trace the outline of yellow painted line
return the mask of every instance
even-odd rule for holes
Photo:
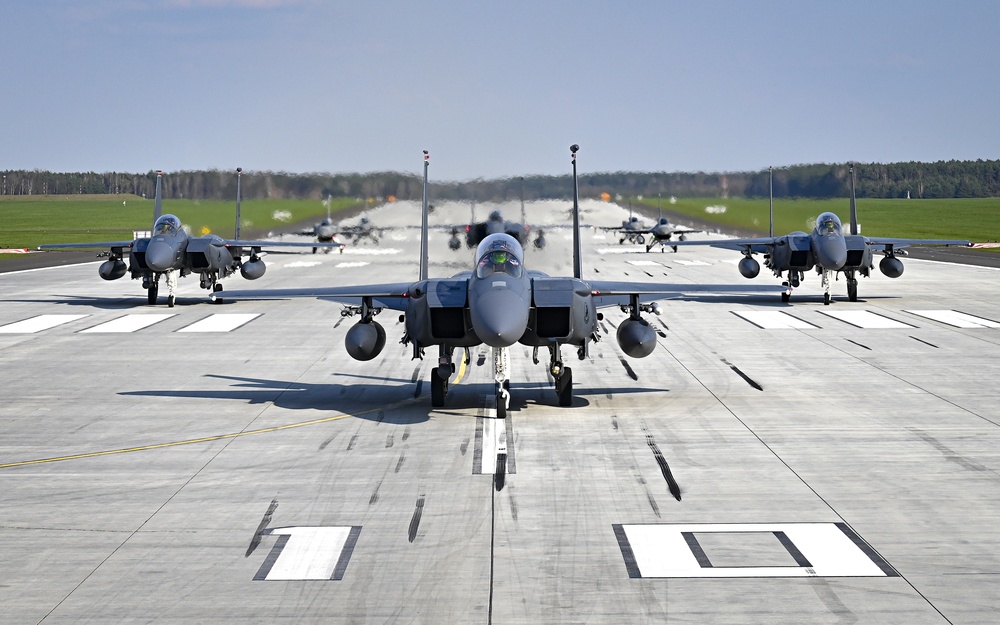
[[[467,370],[467,360],[463,357],[457,374],[455,379],[454,384],[459,384],[464,377]]]
[[[0,464],[0,469],[73,460],[153,450],[186,445],[230,439],[259,434],[270,433],[290,429],[326,423],[366,414],[380,410],[394,407],[413,400],[409,399],[385,406],[356,413],[343,414],[335,416],[273,427],[171,442],[125,448],[30,460]]]

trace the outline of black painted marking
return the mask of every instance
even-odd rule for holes
[[[362,527],[360,526],[352,526],[333,573],[331,580],[342,580],[346,571],[347,566],[352,555],[359,537]]]
[[[621,524],[613,524],[613,530],[623,557],[625,565],[629,578],[635,579],[642,578],[641,573],[638,568],[634,554],[623,527]]]
[[[245,557],[249,557],[258,546],[265,529],[270,522],[274,511],[275,511],[278,506],[278,502],[273,498],[269,506],[257,528],[248,548],[245,554]]]
[[[266,580],[266,578],[291,536],[287,535],[280,535],[257,573],[254,577],[254,581],[261,581]]]
[[[875,564],[880,568],[887,577],[900,577],[899,573],[866,542],[845,523],[835,523],[836,526]]]
[[[710,560],[695,536],[693,532],[682,532],[682,535],[689,548],[696,559],[701,568],[714,568]]]
[[[385,448],[389,448],[393,447],[394,443],[394,433],[390,432],[387,436],[385,446]]]
[[[671,494],[676,500],[681,501],[681,492],[679,486],[675,480],[663,455],[656,443],[651,434],[646,434],[647,444],[652,451]]]
[[[650,272],[644,270],[644,273],[646,273],[646,275],[650,277],[654,277],[655,276],[651,273],[648,273]]]
[[[486,358],[485,354],[481,353],[478,358],[477,361],[476,365],[479,366],[483,366],[485,362]]]
[[[482,474],[483,438],[484,438],[484,418],[482,417],[477,418],[477,419],[473,460],[473,474],[475,475]]]
[[[406,458],[405,453],[401,453],[395,468],[394,473],[399,473],[404,463],[405,459]]]
[[[634,371],[624,357],[619,356],[619,360],[625,369],[630,378],[637,381],[638,377]]]
[[[760,329],[766,329],[766,327],[759,324],[747,318],[740,315],[735,311],[730,311],[733,315],[738,317],[738,318],[751,324]]]
[[[661,330],[657,328],[655,330],[658,335],[662,338],[667,338],[667,334]]]
[[[763,389],[760,385],[734,365],[729,364],[730,368],[752,387],[759,391],[763,391]]]
[[[466,453],[468,448],[469,443],[469,439],[468,438],[463,441],[463,442],[460,447],[460,452],[463,457]]]
[[[507,453],[506,472],[510,474],[516,474],[516,465],[513,428],[513,419],[509,417],[505,421],[505,429]]]
[[[517,504],[516,500],[514,496],[514,488],[513,484],[509,485],[507,489],[509,497],[509,503],[511,510],[511,515],[513,520],[516,521],[518,520],[518,511]]]
[[[857,342],[850,339],[844,339],[851,343],[858,346],[870,351],[871,351],[871,348],[867,346]]]
[[[419,526],[425,501],[425,497],[421,496],[416,501],[415,509],[409,525],[408,534],[408,540],[410,543],[414,542]]]
[[[789,553],[799,567],[812,568],[812,565],[806,557],[801,552],[797,547],[787,536],[783,531],[775,531],[773,534]]]
[[[923,340],[917,337],[911,335],[910,338],[911,338],[917,341],[925,344],[934,348],[939,348],[938,346],[929,342]]]
[[[626,276],[627,276],[631,275],[627,272],[624,272],[622,273]]]
[[[658,317],[657,316],[657,320],[665,329],[669,330],[669,326],[661,319]]]
[[[335,433],[321,444],[319,448],[320,451],[324,450],[336,437],[338,435]]]
[[[344,319],[344,317],[342,317],[333,325],[334,329],[338,328],[340,326]]]
[[[593,267],[593,271],[596,273],[599,273],[599,271],[596,267],[594,269]]]
[[[503,489],[505,481],[507,458],[507,454],[502,452],[497,454],[496,462],[496,466],[494,474],[494,484],[495,490],[499,492]]]
[[[611,417],[613,430],[618,431],[619,427],[619,425],[617,415],[612,415]]]
[[[370,496],[369,505],[375,504],[379,499],[379,491],[382,484],[382,480],[380,480]]]
[[[401,439],[402,441],[406,441],[409,437],[411,432],[411,430],[410,426],[406,426],[402,435]]]
[[[347,447],[347,451],[351,450],[355,447],[357,440],[359,436],[360,435],[356,434],[351,437],[351,438]]]

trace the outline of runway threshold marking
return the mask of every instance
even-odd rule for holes
[[[750,323],[763,329],[819,329],[816,325],[809,323],[782,311],[731,311],[736,315],[742,318]]]
[[[260,313],[216,313],[176,331],[180,333],[202,333],[229,332],[246,324],[260,316]]]
[[[882,329],[913,328],[913,326],[867,310],[829,311],[823,310],[822,314],[844,322],[857,327],[868,329]]]
[[[373,408],[368,410],[272,427],[170,442],[100,451],[6,463],[0,464],[1,469],[73,460],[161,449],[186,445],[211,442],[273,432],[326,423],[363,415],[382,410],[394,408],[413,400],[407,399],[379,408]]]
[[[80,333],[129,333],[137,331],[165,320],[176,315],[173,313],[146,313],[144,314],[129,314],[80,331]]]
[[[89,316],[85,314],[43,314],[24,320],[0,326],[0,333],[7,334],[26,334],[35,333],[62,325]]]
[[[629,578],[697,578],[800,577],[899,577],[895,569],[845,523],[766,523],[762,524],[712,524],[612,525],[624,559]]]
[[[904,310],[906,312],[959,328],[1000,328],[1000,323],[984,318],[952,310]]]

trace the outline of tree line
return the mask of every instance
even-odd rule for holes
[[[1000,196],[1000,160],[855,164],[858,196],[872,198],[976,198]],[[613,197],[768,197],[769,188],[768,170],[753,172],[707,173],[627,172],[582,174],[579,179],[581,196],[594,197],[607,194]],[[422,178],[417,173],[383,172],[345,174],[266,172],[244,172],[241,181],[242,196],[247,199],[283,198],[318,199],[328,196],[338,197],[420,199]],[[136,173],[110,172],[61,173],[36,170],[2,170],[1,195],[128,194],[153,197],[157,172]],[[437,200],[461,200],[564,199],[571,196],[571,182],[569,174],[558,176],[531,176],[458,182],[434,182],[430,195]],[[832,198],[849,196],[849,169],[847,164],[811,164],[778,168],[773,171],[774,197]],[[171,172],[164,175],[164,198],[235,200],[237,175],[235,171],[208,170]]]

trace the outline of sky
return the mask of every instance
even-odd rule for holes
[[[451,181],[570,173],[569,145],[578,143],[580,172],[652,171],[691,172],[755,171],[795,164],[1000,159],[999,1],[673,1],[509,0],[504,2],[413,0],[13,0],[0,11],[0,169],[133,172],[209,169],[336,173],[386,171],[422,173],[422,150],[430,150],[432,178]]]

